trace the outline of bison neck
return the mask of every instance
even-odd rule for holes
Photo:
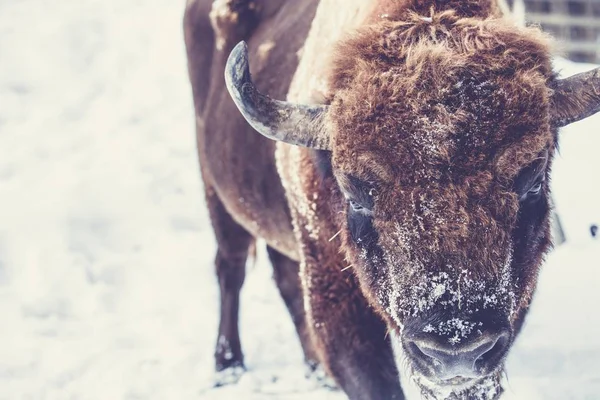
[[[459,15],[466,17],[475,17],[484,18],[492,16],[499,16],[502,8],[499,1],[495,0],[406,0],[402,1],[394,0],[380,0],[378,8],[378,16],[383,14],[388,16],[392,19],[407,10],[411,10],[428,17],[432,12],[439,12],[449,10],[453,10]]]
[[[498,17],[509,11],[505,0],[375,0],[371,1],[357,0],[321,0],[319,5],[305,44],[299,65],[295,73],[288,95],[289,101],[322,103],[328,96],[326,80],[330,59],[323,54],[330,54],[338,42],[349,35],[354,30],[366,24],[375,23],[383,18],[390,19],[401,19],[408,11],[420,14],[425,17],[430,16],[432,12],[440,12],[453,9],[458,15],[477,18]],[[310,51],[319,49],[322,51]]]

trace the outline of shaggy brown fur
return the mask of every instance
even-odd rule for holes
[[[369,183],[377,190],[375,225],[382,247],[389,249],[388,257],[419,261],[428,272],[443,270],[452,259],[456,268],[466,268],[476,276],[496,278],[509,255],[519,204],[512,185],[516,175],[545,151],[554,149],[554,137],[547,121],[552,73],[545,40],[536,30],[520,31],[500,20],[483,20],[459,17],[454,11],[435,12],[430,23],[411,11],[406,11],[395,18],[364,29],[350,40],[340,45],[331,79],[331,89],[334,94],[331,115],[333,139],[333,164],[342,189],[348,175]]]
[[[504,357],[520,328],[529,305],[542,259],[549,245],[548,177],[556,139],[549,117],[553,81],[546,38],[536,29],[521,29],[501,19],[495,1],[422,0],[321,1],[315,16],[316,1],[287,2],[267,19],[261,14],[272,1],[215,1],[212,24],[217,33],[209,80],[205,79],[207,62],[193,53],[204,38],[193,29],[194,17],[186,20],[186,36],[197,116],[199,152],[211,215],[221,250],[227,248],[227,262],[217,261],[223,297],[220,334],[231,340],[237,339],[237,304],[247,246],[253,237],[265,237],[269,245],[299,262],[307,321],[306,325],[297,284],[283,295],[297,322],[307,358],[316,358],[352,399],[403,399],[398,377],[399,363],[390,346],[404,347],[407,367],[427,397],[494,399],[500,395],[499,378]],[[279,178],[275,175],[272,145],[250,131],[225,95],[221,76],[225,55],[240,38],[249,40],[254,81],[263,93],[284,99],[294,71],[296,76],[288,93],[292,100],[324,100],[331,104],[326,121],[332,144],[330,153],[278,144],[276,156]],[[481,371],[484,377],[441,394],[438,389],[446,384],[407,347],[407,337],[446,340],[455,345],[501,328],[509,341]],[[306,39],[298,70],[294,56]],[[336,42],[332,58],[323,48]],[[237,364],[220,365],[224,358],[217,352],[218,369]],[[238,339],[234,360],[242,362]],[[272,44],[286,33],[285,45]],[[533,195],[529,194],[539,181],[541,189]],[[354,31],[340,41],[339,32]],[[245,11],[250,17],[238,18]]]

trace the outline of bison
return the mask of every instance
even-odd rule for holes
[[[238,330],[239,293],[244,279],[246,259],[257,237],[266,240],[276,282],[295,324],[308,364],[321,365],[351,399],[403,399],[399,373],[415,382],[425,398],[494,399],[500,397],[503,363],[522,326],[535,290],[538,272],[551,243],[549,228],[549,179],[559,128],[600,111],[600,69],[561,80],[552,71],[549,39],[538,29],[519,27],[504,17],[500,6],[492,0],[189,0],[183,21],[197,124],[197,144],[207,203],[218,246],[215,264],[221,292],[221,312],[215,358],[217,370],[240,370],[244,365]]]

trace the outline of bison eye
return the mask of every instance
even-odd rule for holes
[[[541,181],[537,183],[532,187],[530,188],[527,194],[528,195],[537,195],[541,192],[543,183]]]
[[[366,216],[371,216],[373,212],[369,209],[365,207],[356,201],[351,199],[348,200],[352,212],[360,214]]]
[[[537,200],[539,197],[542,191],[543,187],[543,180],[538,180],[534,185],[530,187],[528,191],[523,195],[522,196],[520,200],[522,202],[528,200],[532,201],[533,200]]]

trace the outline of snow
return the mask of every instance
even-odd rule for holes
[[[341,399],[345,396],[305,377],[301,351],[291,322],[273,284],[266,256],[261,250],[256,267],[250,267],[242,296],[241,335],[248,369],[237,384],[213,389],[213,350],[217,340],[218,294],[212,262],[216,248],[205,210],[195,151],[194,121],[184,53],[181,24],[184,2],[160,0],[50,2],[24,0],[0,2],[0,316],[0,399],[266,399]],[[599,187],[593,175],[600,139],[597,129],[600,117],[594,117],[565,129],[553,177],[557,203],[569,242],[552,253],[540,278],[540,285],[527,324],[507,363],[506,399],[593,399],[600,393],[600,374],[596,365],[600,354],[600,319],[595,306],[600,303],[600,242],[589,238],[589,224],[600,222]],[[559,67],[569,74],[589,67],[561,61]]]

